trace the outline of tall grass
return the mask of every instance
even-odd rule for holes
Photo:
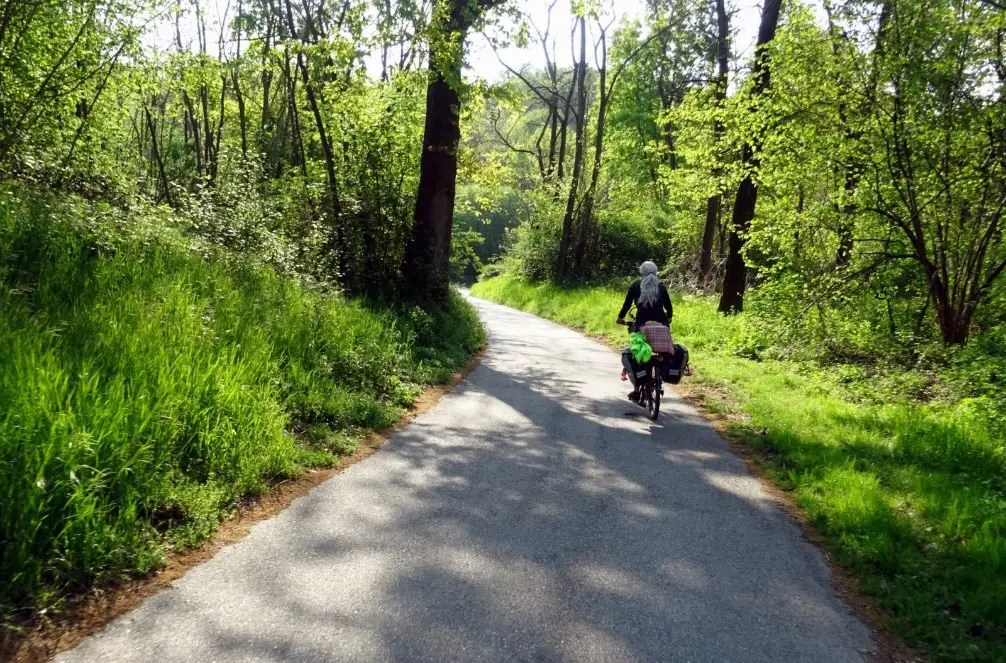
[[[891,626],[941,661],[1006,661],[1006,446],[995,420],[966,400],[920,403],[894,392],[881,399],[859,397],[859,385],[844,383],[841,368],[747,359],[745,350],[753,343],[744,316],[721,318],[709,300],[675,297],[674,338],[689,347],[696,372],[690,383],[712,406],[745,415],[732,432],[763,453],[778,484],[792,493],[840,561],[855,572],[886,612]],[[612,324],[625,293],[612,288],[561,288],[530,284],[504,276],[475,285],[475,295],[547,317],[616,343],[624,343],[624,333]]]
[[[161,562],[166,548],[194,544],[209,535],[238,497],[263,490],[274,479],[294,476],[306,467],[337,464],[338,454],[352,450],[354,433],[390,424],[426,383],[442,380],[482,344],[483,333],[473,312],[458,299],[438,314],[374,307],[326,293],[265,268],[190,244],[159,211],[105,219],[110,210],[78,201],[62,202],[39,193],[8,187],[0,192],[0,579],[0,614],[44,606],[95,580],[149,571]]]

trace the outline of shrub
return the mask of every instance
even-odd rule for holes
[[[159,564],[166,547],[190,545],[206,538],[239,496],[262,490],[274,479],[296,475],[304,466],[334,464],[360,430],[385,426],[418,394],[421,384],[445,379],[485,338],[473,311],[457,298],[420,322],[418,314],[352,300],[186,238],[173,223],[186,223],[155,208],[122,211],[8,186],[0,194],[0,471],[0,614],[45,603],[93,580],[146,572]],[[308,431],[301,443],[293,434]]]
[[[652,226],[633,217],[607,213],[601,215],[588,246],[588,254],[577,277],[585,282],[602,282],[635,274],[640,264],[646,260],[663,261],[666,254],[662,235],[652,230]],[[544,215],[526,221],[509,231],[507,249],[503,263],[505,271],[530,281],[547,281],[553,279],[558,256],[558,247],[560,242],[562,211],[556,204],[543,210]]]

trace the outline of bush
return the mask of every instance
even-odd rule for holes
[[[587,282],[603,282],[636,274],[640,264],[648,259],[662,262],[666,254],[662,235],[653,231],[652,226],[634,217],[607,213],[600,215],[588,248],[578,279]],[[553,281],[561,235],[562,208],[550,200],[532,219],[524,221],[508,233],[507,251],[503,263],[506,272],[530,281]]]
[[[206,538],[239,496],[263,490],[274,479],[296,475],[305,466],[334,464],[360,430],[385,426],[418,394],[421,384],[444,379],[482,343],[483,333],[472,310],[457,299],[420,323],[402,311],[349,300],[186,239],[172,224],[172,216],[156,209],[122,211],[9,187],[0,192],[0,394],[0,542],[0,614],[48,603],[69,590],[99,579],[146,572],[159,564],[166,547],[190,545]],[[301,444],[293,437],[296,430],[310,431]]]
[[[624,216],[602,215],[599,223],[597,243],[594,256],[591,261],[592,269],[586,278],[597,281],[636,275],[640,264],[649,259],[663,264],[667,249],[663,246],[663,237],[655,232],[652,224],[642,223]]]

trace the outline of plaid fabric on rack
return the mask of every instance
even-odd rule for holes
[[[649,344],[654,352],[667,355],[674,355],[674,346],[669,327],[655,322],[650,322],[642,326],[640,331],[644,334]]]

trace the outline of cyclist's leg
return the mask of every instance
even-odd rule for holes
[[[622,364],[628,374],[631,383],[633,387],[633,391],[628,395],[632,399],[638,399],[638,379],[636,375],[637,368],[635,362],[629,349],[625,349],[622,354]]]

